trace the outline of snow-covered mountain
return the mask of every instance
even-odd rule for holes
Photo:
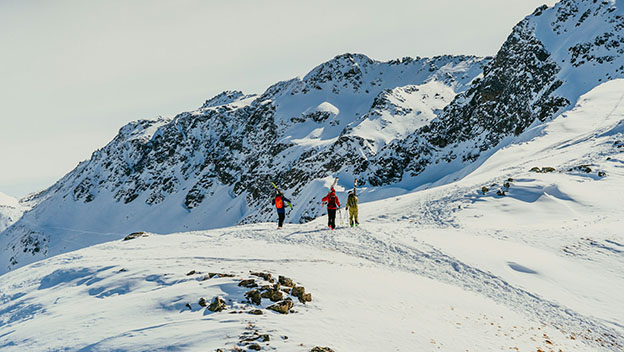
[[[461,180],[425,190],[360,204],[361,227],[347,228],[340,217],[337,231],[327,231],[325,216],[304,224],[288,224],[279,232],[273,223],[248,224],[219,229],[167,235],[136,234],[133,239],[113,241],[49,258],[0,276],[0,349],[4,351],[47,350],[118,351],[173,350],[196,351],[237,351],[268,350],[305,352],[354,351],[622,351],[624,347],[624,242],[621,192],[624,187],[624,78],[605,82],[581,97],[573,108],[547,122],[530,127],[504,148],[499,148]],[[277,304],[292,308],[282,315],[268,307]],[[305,292],[312,295],[303,303],[297,298]]]
[[[269,207],[273,181],[284,188],[297,206],[288,218],[295,222],[311,220],[320,214],[319,202],[326,185],[338,173],[351,174],[345,182],[353,184],[353,175],[366,175],[369,160],[388,143],[405,137],[428,123],[478,76],[489,59],[461,56],[448,56],[379,62],[362,55],[344,54],[320,65],[305,76],[273,85],[261,95],[245,95],[240,92],[225,92],[205,102],[200,109],[180,114],[172,119],[142,120],[125,125],[113,140],[49,189],[28,199],[38,205],[18,223],[2,235],[2,270],[40,258],[116,238],[133,231],[144,230],[163,233],[221,227],[244,222],[266,221],[275,212]]]
[[[1,232],[12,224],[16,222],[22,215],[26,207],[20,203],[18,199],[12,197],[0,192],[0,232]]]
[[[356,176],[362,190],[361,201],[372,201],[458,180],[473,171],[498,149],[518,141],[518,135],[573,107],[579,97],[604,81],[624,77],[623,9],[615,1],[565,0],[551,8],[541,7],[518,24],[493,59],[447,56],[378,62],[363,55],[343,54],[317,67],[304,77],[278,83],[259,95],[246,95],[240,92],[225,92],[207,101],[200,109],[180,114],[173,119],[143,120],[124,126],[114,140],[47,190],[28,199],[38,205],[0,236],[0,272],[49,256],[123,236],[129,232],[143,230],[164,233],[212,228],[272,219],[275,215],[269,203],[272,180],[281,186],[296,205],[287,218],[295,222],[310,221],[323,212],[318,203],[333,177],[340,177],[339,190],[350,188]]]

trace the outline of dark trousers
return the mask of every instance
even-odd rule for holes
[[[332,228],[333,229],[336,227],[335,222],[336,213],[336,209],[329,209],[328,207],[328,226]]]
[[[285,216],[285,212],[278,212],[278,227],[282,227],[284,222]]]

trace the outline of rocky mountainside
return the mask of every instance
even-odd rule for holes
[[[624,76],[623,10],[613,1],[563,0],[552,8],[541,7],[518,24],[493,59],[462,56],[447,56],[378,62],[363,55],[344,54],[318,66],[305,76],[273,85],[259,96],[227,91],[207,101],[200,109],[180,114],[172,119],[142,120],[123,126],[116,138],[47,190],[28,200],[39,205],[1,235],[2,269],[19,266],[45,256],[79,248],[141,230],[165,233],[271,220],[274,215],[270,204],[271,180],[283,187],[296,206],[287,217],[291,221],[305,222],[321,214],[319,201],[333,177],[340,176],[339,190],[351,187],[356,176],[362,189],[361,200],[366,201],[388,197],[435,183],[453,181],[475,167],[497,148],[513,141],[513,137],[571,107],[579,96],[604,81]]]
[[[517,24],[495,57],[484,69],[484,76],[474,82],[468,90],[459,94],[437,119],[403,140],[398,140],[384,150],[385,155],[380,156],[376,173],[381,178],[376,183],[383,183],[391,176],[396,181],[420,175],[439,160],[450,164],[446,172],[460,169],[486,152],[518,135],[533,125],[547,120],[559,113],[572,107],[580,96],[603,82],[624,77],[624,8],[614,1],[580,0],[563,0],[551,8],[543,6]]]
[[[205,102],[200,109],[180,114],[172,119],[142,120],[125,125],[113,140],[49,189],[28,199],[38,204],[30,213],[3,235],[3,250],[9,252],[9,265],[19,265],[21,256],[30,259],[96,243],[136,230],[148,230],[161,233],[226,226],[239,223],[271,220],[274,212],[270,206],[273,181],[285,189],[297,207],[289,216],[290,221],[305,221],[315,218],[321,211],[319,203],[328,182],[338,173],[349,174],[352,185],[354,175],[366,175],[369,160],[388,143],[409,135],[435,118],[457,93],[465,91],[490,59],[464,56],[447,56],[378,62],[363,55],[345,54],[319,65],[304,77],[278,83],[270,87],[261,95],[246,95],[241,92],[225,92]]]

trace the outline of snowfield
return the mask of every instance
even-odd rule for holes
[[[624,80],[614,80],[601,85],[579,98],[575,107],[545,124],[536,124],[517,137],[509,139],[470,166],[409,193],[393,196],[391,188],[384,190],[386,199],[374,200],[372,189],[361,188],[360,228],[348,228],[339,214],[337,231],[327,231],[325,216],[305,224],[288,224],[278,232],[274,223],[249,224],[221,229],[164,235],[152,234],[127,241],[116,240],[42,260],[0,276],[0,350],[7,351],[69,350],[98,351],[192,350],[197,351],[260,349],[286,351],[310,351],[316,346],[329,347],[336,351],[624,351],[624,242],[621,200],[624,180]],[[238,286],[242,279],[254,278],[261,286],[269,283],[249,273],[258,271],[287,276],[313,296],[305,305],[295,298],[291,314],[280,314],[266,308],[273,303],[264,298],[259,306],[246,300],[245,293],[252,289]],[[210,304],[218,295],[225,300],[226,310],[214,313],[198,303],[202,296]],[[211,273],[231,274],[235,277],[207,276]],[[252,309],[262,309],[262,315],[249,314]]]

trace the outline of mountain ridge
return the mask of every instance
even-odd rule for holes
[[[624,77],[624,16],[614,1],[564,0],[550,8],[541,7],[516,25],[494,59],[465,56],[443,56],[378,62],[360,54],[342,54],[312,69],[305,77],[278,82],[259,95],[246,95],[237,91],[225,92],[206,101],[199,110],[181,113],[172,119],[142,120],[125,125],[114,139],[45,192],[31,198],[39,204],[20,221],[2,233],[2,248],[10,253],[8,266],[22,265],[41,256],[75,248],[72,242],[96,243],[137,229],[164,233],[262,221],[275,216],[268,202],[272,192],[269,181],[277,182],[297,204],[287,219],[297,222],[309,221],[323,213],[318,204],[323,192],[336,175],[340,177],[339,192],[351,187],[357,177],[363,202],[395,195],[452,180],[450,175],[465,174],[495,150],[513,142],[515,137],[535,125],[543,123],[572,107],[578,97],[603,81]],[[106,236],[72,239],[55,229],[64,227],[81,234],[96,228],[104,229]]]

